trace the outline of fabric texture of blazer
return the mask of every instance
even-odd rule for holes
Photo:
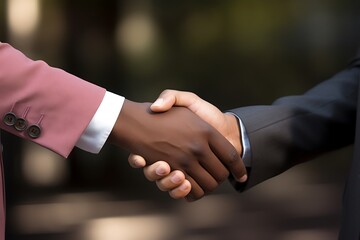
[[[62,70],[56,68],[52,68],[42,61],[33,61],[9,45],[4,43],[0,43],[0,94],[1,98],[0,105],[0,128],[22,138],[32,141],[55,152],[64,157],[67,157],[86,128],[100,105],[105,94],[106,90],[91,83],[82,80]],[[3,180],[3,172],[1,168],[0,175],[0,240],[4,239],[5,214]]]
[[[263,181],[281,173],[296,164],[307,161],[323,153],[349,145],[354,144],[355,150],[344,196],[343,216],[339,239],[346,240],[360,240],[360,234],[360,120],[357,116],[360,112],[358,101],[359,95],[360,65],[360,55],[343,71],[337,74],[328,80],[321,83],[308,91],[304,95],[284,97],[277,100],[270,106],[256,106],[237,108],[230,111],[240,117],[247,131],[251,147],[252,165],[247,185],[234,184],[239,191],[247,189]]]

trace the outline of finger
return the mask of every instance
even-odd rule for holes
[[[155,181],[160,179],[170,174],[171,169],[170,168],[169,164],[163,161],[158,161],[153,164],[146,167],[144,167],[144,174],[146,178],[150,181]]]
[[[200,160],[199,159],[201,166],[219,183],[217,184],[221,183],[228,178],[229,174],[228,170],[219,159],[212,151],[210,147],[209,148],[208,153],[207,155],[203,155]]]
[[[191,189],[191,185],[189,181],[188,180],[184,180],[184,182],[179,186],[175,188],[170,191],[169,190],[169,194],[172,198],[177,199],[184,198],[190,193]]]
[[[185,180],[185,176],[183,172],[179,170],[174,170],[168,175],[156,181],[156,183],[159,189],[163,191],[169,191],[180,186]]]
[[[186,174],[186,180],[188,180],[191,186],[191,189],[188,195],[187,194],[185,198],[188,202],[192,202],[197,200],[201,198],[205,195],[205,193],[196,181],[190,176]]]
[[[193,93],[184,91],[170,90],[164,90],[160,95],[156,101],[151,105],[151,110],[155,112],[163,112],[168,110],[173,106],[180,106],[190,108],[190,106],[194,104],[198,99],[200,99],[198,96]]]
[[[199,187],[203,190],[204,194],[207,194],[213,191],[219,185],[217,180],[214,178],[212,174],[217,174],[213,172],[211,174],[198,163],[197,165],[190,165],[192,166],[184,171],[197,183]],[[193,182],[191,182],[189,178],[186,177],[191,183],[193,187]]]
[[[246,169],[240,156],[237,152],[236,150],[231,143],[224,138],[220,133],[212,131],[209,141],[210,147],[214,153],[229,170],[237,181],[246,181],[247,178],[245,177],[246,173]]]
[[[146,166],[146,160],[142,157],[138,155],[134,154],[130,154],[128,158],[128,161],[131,167],[136,168],[142,168]]]
[[[195,94],[191,92],[172,90],[164,90],[160,95],[156,101],[150,107],[152,111],[157,112],[162,112],[167,111],[174,106],[185,107],[187,108],[214,127],[219,131],[221,130],[219,124],[219,118],[223,117],[223,113],[216,107],[210,103],[202,99]]]

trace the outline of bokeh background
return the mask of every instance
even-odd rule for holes
[[[246,105],[269,104],[279,96],[294,94],[301,94],[308,88],[342,70],[356,53],[360,37],[360,2],[352,0],[273,0],[172,1],[160,0],[0,0],[0,40],[11,44],[33,59],[40,59],[134,101],[153,101],[162,90],[169,88],[192,91],[224,110]],[[228,183],[224,183],[213,194],[194,203],[170,199],[166,193],[158,191],[155,185],[146,181],[141,171],[130,168],[127,163],[127,152],[106,145],[98,156],[75,149],[68,159],[64,159],[49,151],[7,134],[2,138],[5,146],[7,195],[7,239],[16,240],[216,240],[261,240],[265,239],[288,240],[329,240],[337,238],[341,208],[341,196],[351,155],[351,146],[328,154],[311,162],[300,165],[242,194],[236,193]]]

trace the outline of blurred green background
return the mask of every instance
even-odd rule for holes
[[[134,101],[153,101],[162,90],[169,88],[194,92],[223,110],[247,105],[269,104],[279,96],[301,93],[343,69],[356,53],[360,35],[360,1],[342,0],[313,1],[307,0],[195,1],[133,0],[116,1],[84,0],[0,0],[0,41],[8,42],[33,59],[40,59]],[[310,163],[303,164],[243,194],[237,194],[227,182],[211,195],[191,204],[181,200],[173,200],[165,193],[158,191],[155,185],[146,181],[140,170],[131,169],[126,162],[128,153],[108,146],[97,156],[75,149],[67,161],[39,147],[6,134],[3,138],[5,148],[8,216],[7,239],[86,240],[178,240],[244,239],[249,240],[278,239],[283,240],[312,239],[321,240],[337,239],[343,186],[351,153],[351,147],[324,156]]]

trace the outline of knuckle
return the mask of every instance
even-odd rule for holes
[[[159,189],[160,190],[164,192],[170,190],[166,188],[161,181],[156,181],[156,184]]]
[[[186,173],[190,171],[188,170],[191,170],[193,166],[193,163],[188,159],[180,159],[182,160],[178,160],[172,167],[172,170],[178,170]]]
[[[231,148],[228,152],[228,163],[229,167],[233,166],[239,163],[239,157],[238,153],[235,148]]]
[[[165,95],[171,93],[172,90],[170,89],[166,89],[162,91],[161,95]]]
[[[188,147],[189,147],[189,150],[192,156],[195,156],[197,159],[198,157],[203,155],[205,151],[203,150],[205,150],[204,145],[202,142],[198,141],[196,141],[192,142]]]
[[[198,95],[192,92],[187,92],[189,91],[185,92],[187,95],[188,93],[188,95],[191,99],[195,99],[199,98]]]
[[[152,181],[156,181],[156,177],[155,170],[151,168],[147,167],[146,166],[143,170],[143,172],[145,176],[147,179],[148,180],[154,182]]]

